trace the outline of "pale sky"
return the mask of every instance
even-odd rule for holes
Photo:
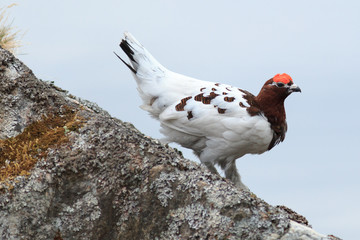
[[[124,55],[118,46],[124,31],[129,31],[166,67],[173,71],[204,80],[229,84],[257,94],[264,82],[278,73],[287,72],[302,89],[300,94],[294,93],[286,101],[288,130],[285,141],[268,152],[261,155],[247,155],[237,161],[238,168],[244,182],[257,196],[274,205],[285,205],[305,216],[316,231],[325,234],[333,234],[345,239],[357,239],[360,226],[360,138],[359,115],[360,63],[360,1],[264,1],[239,1],[231,0],[221,1],[159,0],[106,1],[80,0],[76,1],[16,0],[17,5],[8,11],[17,29],[25,32],[22,40],[24,45],[19,51],[18,57],[42,80],[55,81],[56,85],[79,97],[95,102],[113,116],[132,123],[142,132],[154,138],[161,138],[159,123],[138,107],[141,103],[136,90],[136,85],[129,70],[114,56],[113,51]],[[189,151],[175,145],[187,158],[198,161]],[[0,7],[15,2],[8,0],[2,0]]]

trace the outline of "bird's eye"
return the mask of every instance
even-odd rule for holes
[[[279,87],[284,87],[284,83],[280,82],[278,82],[277,85]]]

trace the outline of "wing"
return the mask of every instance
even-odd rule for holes
[[[247,101],[244,97],[245,93],[240,89],[227,85],[223,84],[206,82],[207,86],[202,87],[192,94],[183,98],[165,109],[159,116],[161,123],[167,127],[189,135],[201,137],[205,136],[209,138],[214,137],[221,137],[236,138],[229,133],[227,137],[227,131],[231,130],[231,132],[242,134],[249,128],[253,127],[257,118],[249,115],[246,108],[250,107]]]

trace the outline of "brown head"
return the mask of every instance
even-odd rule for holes
[[[267,117],[268,121],[269,121],[274,132],[274,136],[272,141],[269,146],[269,150],[275,145],[284,140],[287,129],[286,116],[284,105],[284,101],[291,93],[296,92],[301,92],[301,90],[295,83],[294,85],[292,78],[288,74],[284,73],[282,74],[278,74],[266,82],[256,97],[254,97],[254,102],[258,110]]]
[[[264,103],[265,105],[272,104],[283,103],[287,96],[294,92],[301,92],[301,89],[295,84],[294,83],[292,79],[288,74],[284,73],[282,74],[277,74],[272,78],[266,82],[259,93],[257,97],[257,101],[263,105]]]

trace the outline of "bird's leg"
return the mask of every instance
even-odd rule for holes
[[[215,160],[214,159],[209,157],[208,155],[204,155],[204,153],[200,151],[195,151],[194,149],[194,154],[198,156],[201,163],[205,165],[212,173],[220,175],[214,165]]]
[[[224,171],[225,173],[225,177],[230,180],[238,187],[245,190],[249,190],[247,186],[242,183],[241,178],[237,170],[235,160],[232,161],[225,165]]]
[[[212,173],[216,174],[220,175],[219,174],[214,165],[210,162],[203,162],[203,163]]]

